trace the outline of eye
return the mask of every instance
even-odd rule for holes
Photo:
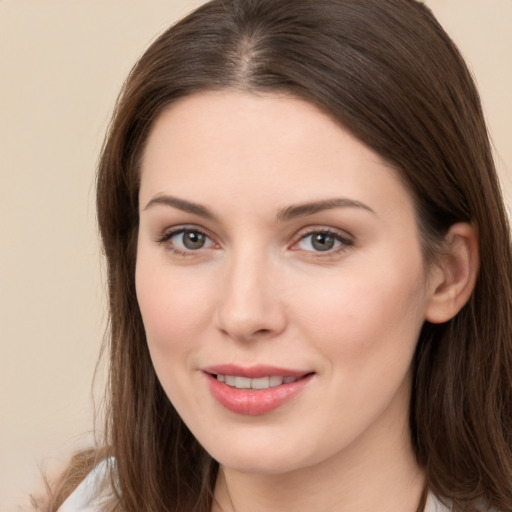
[[[320,253],[336,252],[352,245],[353,242],[335,232],[327,230],[318,230],[303,235],[297,243],[296,247],[301,250]]]
[[[214,244],[212,240],[203,232],[197,229],[188,229],[182,228],[167,233],[158,241],[166,245],[171,250],[179,254],[185,254],[207,248],[212,247]]]

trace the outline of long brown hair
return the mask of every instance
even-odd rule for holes
[[[428,488],[437,495],[452,500],[456,510],[472,510],[479,499],[505,512],[512,512],[512,264],[509,231],[480,102],[473,80],[458,50],[426,6],[414,0],[212,0],[163,33],[144,54],[127,79],[117,105],[100,160],[97,189],[98,221],[107,262],[110,306],[110,369],[107,442],[116,460],[116,495],[111,503],[123,512],[210,511],[217,466],[186,428],[160,386],[150,359],[134,287],[138,210],[139,166],[143,147],[156,118],[175,100],[199,91],[218,89],[289,93],[317,105],[397,169],[414,198],[426,262],[434,260],[439,243],[453,222],[471,222],[479,233],[481,269],[472,298],[454,319],[442,325],[425,324],[416,349],[410,419],[411,435],[418,462],[425,471]]]

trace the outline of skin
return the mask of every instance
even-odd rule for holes
[[[155,123],[142,159],[136,288],[152,360],[165,392],[195,436],[221,466],[215,494],[223,512],[280,511],[415,511],[425,479],[415,460],[409,438],[408,417],[411,383],[411,361],[423,321],[440,311],[440,296],[449,297],[455,312],[459,307],[455,292],[446,293],[447,286],[469,274],[456,269],[447,285],[446,271],[426,271],[420,245],[413,201],[393,169],[325,114],[304,101],[288,97],[227,91],[197,94],[174,103]],[[263,364],[314,372],[304,389],[289,402],[266,414],[251,416],[229,412],[211,396],[204,371],[207,366],[232,363],[244,367]],[[336,198],[349,199],[336,207],[290,212],[290,206]],[[193,250],[184,246],[183,229],[205,234],[204,245]],[[310,234],[328,230],[333,238],[333,248],[321,252]],[[436,321],[452,314],[444,308]]]

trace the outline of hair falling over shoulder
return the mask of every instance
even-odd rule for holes
[[[122,89],[102,152],[97,179],[97,207],[100,230],[107,263],[110,312],[108,414],[106,428],[108,451],[84,452],[73,461],[47,510],[53,512],[84,476],[106,453],[115,455],[117,488],[111,501],[111,509],[126,512],[211,511],[217,466],[185,426],[160,386],[151,363],[135,292],[135,257],[138,221],[139,160],[153,123],[167,107],[181,97],[205,90],[234,89],[246,91],[290,93],[320,107],[397,169],[415,200],[425,260],[434,262],[445,234],[455,222],[470,222],[478,231],[481,267],[472,298],[454,319],[442,325],[424,324],[416,350],[410,418],[411,436],[419,465],[425,470],[427,487],[440,498],[452,501],[455,511],[474,511],[481,502],[502,512],[512,512],[512,265],[510,233],[477,89],[460,53],[423,2],[408,0],[214,0],[202,6],[158,37],[135,66]]]

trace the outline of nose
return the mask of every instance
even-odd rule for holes
[[[279,276],[279,271],[274,263],[260,253],[259,255],[243,255],[233,256],[227,266],[220,288],[216,319],[217,328],[229,337],[237,341],[247,341],[257,339],[269,339],[277,336],[285,330],[287,322],[286,310],[280,290],[281,280]]]

